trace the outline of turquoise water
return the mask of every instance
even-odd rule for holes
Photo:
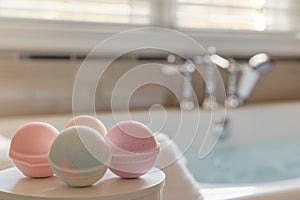
[[[260,143],[228,146],[219,143],[209,155],[205,158],[200,160],[198,157],[199,148],[191,147],[185,154],[187,161],[187,166],[198,182],[206,183],[229,184],[241,184],[277,181],[300,177],[300,138],[291,138],[279,141],[271,141]]]

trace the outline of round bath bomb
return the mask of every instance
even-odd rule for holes
[[[66,124],[65,129],[74,126],[86,126],[96,130],[98,132],[104,136],[107,134],[107,130],[103,123],[101,121],[94,117],[87,115],[81,115],[77,116],[72,119]]]
[[[107,139],[111,149],[112,153],[112,160],[109,168],[112,172],[121,177],[126,178],[136,178],[146,173],[153,167],[155,163],[160,149],[158,143],[157,143],[151,130],[146,126],[138,122],[134,121],[126,121],[120,123],[116,125],[110,129],[107,135]]]
[[[48,157],[51,167],[58,178],[67,184],[74,187],[85,187],[93,184],[99,180],[105,173],[108,165],[111,159],[111,153],[108,144],[103,136],[93,129],[86,126],[73,126],[63,130],[58,136],[53,143],[51,147],[50,152]]]
[[[53,176],[53,172],[50,167],[48,160],[48,154],[51,146],[54,140],[58,134],[58,130],[49,124],[41,122],[33,122],[25,125],[18,130],[13,137],[11,141],[9,155],[18,169],[25,175],[29,177],[38,178]]]

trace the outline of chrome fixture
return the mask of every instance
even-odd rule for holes
[[[203,108],[208,110],[213,109],[218,107],[218,104],[215,92],[216,88],[216,70],[217,70],[215,65],[222,66],[220,67],[225,67],[229,64],[227,60],[223,58],[216,54],[216,48],[214,47],[209,47],[208,50],[208,55],[204,56],[198,56],[194,57],[194,62],[197,64],[201,65],[205,64],[206,65],[206,69],[205,73],[206,79],[205,96],[202,105]]]
[[[245,99],[248,98],[261,74],[269,71],[272,67],[271,59],[266,53],[260,53],[252,56],[246,64],[241,64],[232,58],[226,59],[216,53],[216,48],[212,47],[208,47],[208,55],[202,56],[195,56],[192,60],[184,59],[171,53],[167,58],[167,62],[175,66],[175,70],[170,70],[166,68],[162,68],[162,72],[167,75],[171,75],[181,73],[184,78],[180,106],[183,110],[190,110],[194,109],[197,102],[194,97],[192,85],[192,74],[195,72],[196,68],[193,62],[196,64],[205,66],[205,94],[202,106],[203,108],[208,110],[217,108],[219,105],[216,96],[216,80],[217,66],[228,71],[227,96],[225,102],[225,106],[228,108],[236,108],[242,105]],[[238,74],[241,73],[241,77],[238,84]]]
[[[260,53],[253,56],[249,59],[248,65],[247,65],[242,68],[242,74],[237,92],[238,95],[241,103],[249,96],[261,74],[262,74],[270,70],[272,66],[272,64],[268,55],[264,53]]]
[[[226,107],[235,108],[239,106],[240,105],[240,101],[237,95],[236,89],[237,75],[237,74],[239,70],[239,65],[235,60],[231,58],[227,60],[216,53],[216,51],[214,47],[210,47],[208,50],[209,56],[209,60],[211,64],[207,67],[207,71],[208,69],[213,67],[208,67],[212,65],[215,69],[215,65],[227,70],[229,74],[228,76],[227,93],[227,97],[225,101],[225,103]],[[207,74],[207,78],[208,82],[214,82],[211,77],[211,76],[215,76],[215,74]],[[206,103],[204,100],[203,107],[206,109],[210,109],[209,105],[206,105]],[[213,98],[215,99],[215,97],[213,94]],[[218,105],[216,99],[216,105]],[[206,96],[208,95],[210,94],[206,94]]]
[[[205,65],[205,87],[204,92],[205,90],[205,96],[202,105],[203,108],[208,110],[217,108],[219,106],[217,101],[216,94],[216,76],[217,70],[216,65],[223,68],[227,68],[230,64],[229,61],[216,54],[216,47],[208,47],[208,55],[202,56],[195,56],[192,60],[184,59],[180,58],[180,57],[173,54],[168,55],[166,61],[174,66],[175,70],[171,70],[167,68],[162,68],[162,72],[166,75],[173,75],[179,72],[184,76],[184,79],[182,91],[182,98],[180,104],[181,108],[185,110],[191,110],[195,108],[196,102],[193,96],[192,79],[192,74],[195,72],[196,68],[194,64],[199,65]],[[181,67],[176,67],[179,63]]]
[[[231,108],[236,108],[240,106],[241,105],[240,100],[237,94],[237,74],[239,70],[239,64],[233,59],[229,59],[229,66],[227,69],[228,73],[227,92],[227,96],[225,102],[225,106]]]
[[[196,103],[193,96],[194,90],[193,92],[192,81],[192,75],[195,71],[195,67],[193,63],[192,62],[188,60],[181,66],[180,71],[183,75],[184,76],[182,92],[182,98],[180,103],[180,107],[185,110],[193,110],[195,107],[195,103]]]
[[[167,61],[171,64],[181,64],[175,70],[175,73],[180,72],[183,76],[183,82],[181,98],[180,103],[180,107],[184,110],[192,110],[195,108],[196,102],[194,97],[194,93],[192,83],[192,76],[196,69],[195,66],[192,61],[188,60],[181,59],[180,57],[173,54],[171,54],[167,57]],[[174,72],[174,70],[168,70],[166,68],[162,70],[164,74],[168,74],[169,75],[174,74],[174,73],[170,72],[173,71]]]
[[[270,70],[272,66],[271,59],[266,53],[260,53],[255,55],[250,58],[248,63],[244,64],[240,64],[233,59],[232,58],[228,59],[228,60],[219,56],[211,55],[211,57],[214,56],[214,58],[210,60],[215,64],[227,70],[229,74],[228,76],[227,93],[227,97],[225,101],[225,106],[229,108],[236,108],[242,105],[245,99],[249,96],[253,89],[260,75]],[[237,76],[240,71],[242,74],[237,88]],[[223,61],[226,60],[227,62]]]

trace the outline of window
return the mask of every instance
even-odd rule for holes
[[[79,52],[84,54],[101,41],[116,33],[133,27],[154,26],[170,28],[180,31],[192,37],[206,47],[213,45],[217,47],[218,51],[223,54],[244,56],[261,51],[274,55],[300,55],[300,0],[171,0],[0,0],[0,49],[21,49],[25,51],[62,51]],[[190,51],[188,47],[180,46],[185,51]],[[108,54],[114,51],[108,49]],[[111,49],[121,48],[117,46]]]
[[[235,30],[266,31],[291,31],[300,30],[299,23],[300,25],[300,1],[296,0],[286,0],[284,1],[272,0],[200,0],[175,0],[174,18],[173,22],[175,27],[184,28],[191,28],[212,29]]]
[[[70,21],[90,22],[126,24],[141,24],[145,25],[150,23],[151,8],[150,1],[144,0],[0,0],[0,16],[6,18],[38,19],[47,20]]]
[[[0,17],[4,18],[23,19],[33,19],[59,21],[94,22],[98,23],[113,24],[154,25],[170,27],[193,29],[224,30],[239,30],[262,31],[291,31],[300,30],[300,0],[286,0],[282,1],[276,0],[0,0]]]

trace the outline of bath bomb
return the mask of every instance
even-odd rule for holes
[[[146,126],[141,123],[134,121],[126,121],[118,124],[112,127],[109,131],[107,135],[107,139],[111,149],[112,153],[112,160],[109,169],[114,173],[119,176],[123,178],[136,178],[146,173],[153,167],[155,163],[160,149],[158,144],[151,130]]]
[[[66,124],[65,128],[68,128],[74,126],[86,126],[96,130],[98,132],[104,136],[107,134],[107,130],[103,123],[101,121],[94,117],[87,115],[80,115],[78,116],[77,116],[72,119]]]
[[[53,175],[53,172],[50,167],[48,160],[48,154],[51,146],[54,140],[58,134],[58,130],[49,124],[41,122],[33,122],[23,126],[16,132],[11,141],[9,155],[18,169],[26,176],[36,178],[48,177]]]
[[[107,165],[110,163],[111,157],[111,153],[108,144],[103,136],[93,129],[85,126],[73,126],[63,130],[54,141],[51,147],[50,152],[48,157],[51,167],[58,178],[67,184],[74,187],[85,187],[93,184],[99,180],[105,173],[107,169]]]

